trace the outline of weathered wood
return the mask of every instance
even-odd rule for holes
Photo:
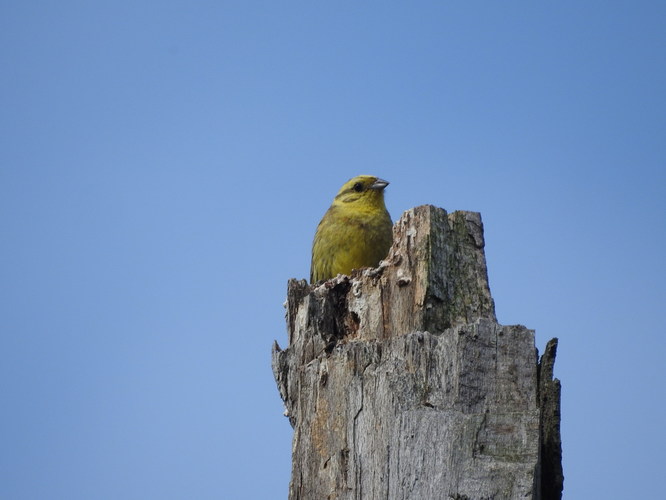
[[[558,342],[558,338],[554,338],[549,341],[539,363],[538,369],[539,385],[539,405],[541,409],[541,494],[541,500],[560,500],[563,488],[563,475],[560,427],[561,415],[560,410],[561,388],[560,381],[553,378],[554,366]]]
[[[552,362],[542,363],[540,388],[533,332],[522,326],[504,326],[497,324],[487,279],[482,222],[478,213],[458,212],[447,215],[445,211],[428,205],[407,211],[395,225],[393,247],[378,269],[357,270],[351,277],[341,276],[315,287],[292,279],[288,285],[287,318],[290,346],[282,351],[275,342],[273,350],[273,371],[294,432],[290,499],[464,499],[541,498],[542,478],[548,476],[541,463],[545,414],[555,415],[539,405],[546,396],[559,404],[559,392],[552,391]],[[559,437],[559,409],[557,405],[557,425],[548,424],[549,444]]]

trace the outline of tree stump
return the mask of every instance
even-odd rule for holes
[[[432,206],[422,206],[406,211],[394,227],[394,243],[386,259],[375,269],[361,269],[315,286],[291,279],[288,284],[287,317],[289,347],[283,350],[275,343],[273,347],[273,372],[294,432],[289,500],[350,499],[561,499],[560,382],[552,379],[557,339],[552,339],[540,364],[534,342],[534,332],[520,325],[502,326],[497,323],[487,277],[481,214],[461,211],[450,214]]]

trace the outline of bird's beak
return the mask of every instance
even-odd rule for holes
[[[375,182],[370,186],[370,189],[379,190],[383,190],[387,185],[388,187],[389,182],[382,179],[377,178]]]

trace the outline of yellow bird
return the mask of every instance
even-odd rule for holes
[[[363,267],[375,267],[385,258],[392,243],[392,222],[384,202],[384,190],[388,182],[373,176],[362,175],[351,179],[343,185],[319,224],[313,241],[310,282],[314,283],[334,277],[338,274],[350,274],[351,270]]]

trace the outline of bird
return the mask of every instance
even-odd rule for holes
[[[392,243],[392,222],[384,201],[384,190],[390,183],[375,176],[361,175],[349,180],[342,186],[318,226],[313,240],[310,279],[311,284],[332,278],[339,274],[350,274],[352,270],[364,267],[376,267],[386,256]]]

